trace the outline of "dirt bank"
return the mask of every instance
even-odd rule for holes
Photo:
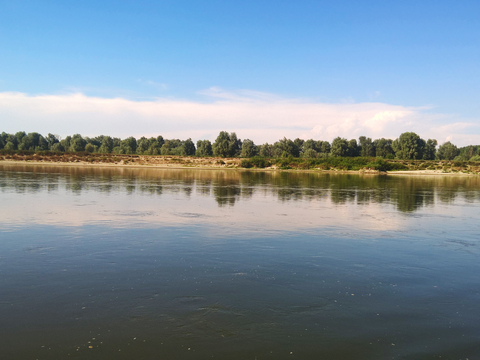
[[[0,163],[39,164],[43,165],[52,164],[60,166],[97,166],[175,168],[231,169],[243,169],[245,165],[244,159],[236,158],[202,157],[162,156],[136,155],[98,154],[80,153],[69,154],[61,153],[37,154],[27,154],[16,153],[12,154],[0,154]],[[480,171],[480,164],[476,163],[445,161],[419,161],[386,160],[390,162],[402,166],[404,170],[396,171],[389,171],[388,174],[399,175],[461,175],[465,176],[478,175]],[[368,168],[350,169],[343,167],[336,168],[325,166],[321,164],[308,164],[308,159],[293,159],[289,162],[284,159],[280,162],[275,160],[267,161],[264,168],[249,168],[253,170],[273,171],[277,170],[300,171],[317,171],[340,172],[370,174],[383,174],[387,173]]]

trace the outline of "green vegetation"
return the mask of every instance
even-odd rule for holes
[[[437,141],[433,139],[425,140],[413,132],[404,133],[394,140],[382,138],[373,140],[362,135],[358,140],[338,137],[331,142],[311,139],[307,140],[297,139],[292,140],[285,137],[272,144],[257,145],[250,139],[240,140],[235,133],[221,131],[213,144],[208,140],[198,140],[195,147],[193,140],[165,139],[161,136],[148,138],[142,137],[138,140],[133,137],[122,139],[103,135],[92,138],[74,134],[63,139],[50,133],[45,137],[38,133],[21,131],[14,134],[0,133],[0,153],[5,154],[20,154],[27,155],[51,153],[81,154],[153,155],[242,158],[241,163],[234,165],[247,168],[264,168],[272,166],[281,169],[321,169],[354,170],[369,169],[377,171],[388,171],[408,169],[422,169],[452,171],[466,171],[469,166],[476,166],[480,159],[480,145],[472,145],[460,148],[448,141],[437,148]],[[218,160],[214,164],[226,165],[224,161]],[[441,163],[434,163],[441,160],[446,160]],[[230,162],[227,166],[235,166]]]

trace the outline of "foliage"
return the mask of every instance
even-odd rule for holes
[[[373,143],[371,138],[368,138],[364,136],[360,136],[359,139],[360,156],[365,157],[371,157],[375,156],[375,148],[374,143]]]
[[[241,153],[241,157],[246,158],[250,158],[254,156],[258,153],[258,149],[257,147],[252,140],[248,139],[245,139],[242,144]]]
[[[347,156],[348,152],[348,143],[346,139],[338,137],[333,140],[331,148],[331,152],[332,156],[337,157],[343,157]]]
[[[208,140],[199,140],[198,139],[197,144],[196,156],[204,157],[213,155],[212,145],[210,141]]]
[[[468,145],[470,146],[463,147],[459,149],[459,156],[464,160],[468,160],[474,156],[476,155],[480,155],[480,145]]]
[[[241,141],[239,140],[234,132],[230,133],[223,131],[221,131],[218,136],[213,145],[213,155],[221,157],[232,157],[239,156],[241,151]]]
[[[252,162],[248,159],[242,159],[240,163],[240,167],[247,168],[252,168],[253,166]]]
[[[428,139],[425,145],[423,153],[423,159],[426,160],[434,160],[435,158],[436,152],[437,140]]]
[[[401,134],[399,138],[392,142],[392,147],[395,152],[396,158],[401,159],[422,159],[425,145],[425,141],[419,137],[416,133],[412,132],[407,132]]]
[[[287,157],[291,156],[295,157],[299,157],[300,153],[300,150],[297,144],[293,141],[284,137],[284,138],[278,141],[273,144],[273,153],[275,157]]]
[[[436,158],[440,160],[452,160],[457,156],[458,156],[460,152],[456,145],[454,145],[450,142],[448,141],[441,145],[440,145],[436,154]]]

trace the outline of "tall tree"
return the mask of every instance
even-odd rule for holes
[[[425,145],[423,153],[423,159],[426,160],[434,160],[435,158],[437,142],[437,140],[433,139],[428,139]]]
[[[406,132],[401,134],[399,138],[392,142],[392,147],[395,152],[395,156],[399,159],[410,159],[408,160],[422,159],[425,146],[425,142],[420,136],[413,132]]]
[[[52,149],[53,145],[60,142],[58,135],[56,135],[49,133],[46,138],[46,140],[48,144],[48,148],[51,149]]]
[[[229,136],[230,136],[229,145],[229,156],[234,157],[239,157],[241,152],[242,146],[242,142],[241,140],[237,138],[237,136],[235,132],[231,132]]]
[[[257,155],[258,151],[258,149],[257,147],[252,140],[248,139],[245,139],[242,144],[241,157],[245,158],[249,158],[254,156]]]
[[[81,152],[85,151],[85,147],[87,143],[85,139],[79,134],[74,134],[76,135],[73,135],[70,141],[70,144],[69,151],[74,152]]]
[[[137,144],[136,153],[140,155],[147,154],[151,143],[150,139],[148,139],[145,137],[141,137],[137,142]]]
[[[212,145],[210,141],[208,140],[199,140],[198,139],[197,144],[196,156],[204,157],[213,155]]]
[[[374,143],[373,143],[371,138],[368,138],[364,136],[360,136],[359,138],[360,156],[367,157],[371,157],[375,156],[375,148]]]
[[[269,158],[274,157],[274,152],[273,145],[266,143],[264,144],[259,146],[259,150],[258,152],[260,156]]]
[[[122,153],[127,154],[135,154],[136,152],[137,142],[135,138],[133,137],[129,137],[121,141],[121,145],[120,146],[122,150]]]
[[[238,139],[235,132],[229,133],[225,131],[221,131],[218,136],[213,145],[213,153],[215,156],[226,157],[231,157],[240,155],[242,143],[240,139]]]
[[[448,141],[441,145],[440,145],[436,154],[436,158],[440,160],[452,160],[457,156],[458,156],[460,152],[458,148],[453,144],[449,141]]]
[[[348,143],[347,152],[347,156],[352,157],[360,156],[359,155],[359,148],[356,139],[351,139]]]
[[[300,150],[294,141],[290,140],[285,137],[284,138],[274,143],[273,148],[274,146],[274,156],[279,157],[288,157],[290,156],[295,157],[299,157],[300,153]]]
[[[183,155],[190,156],[195,155],[196,149],[194,144],[190,137],[189,139],[185,140],[182,145],[182,152],[185,154]]]
[[[380,157],[386,158],[390,158],[394,159],[395,153],[392,148],[392,145],[393,141],[389,139],[381,138],[382,139],[378,139],[374,140],[373,144],[375,149],[375,156]]]
[[[98,150],[99,153],[102,153],[107,154],[112,152],[114,146],[113,143],[113,139],[109,136],[104,136],[102,140],[102,142]]]
[[[332,156],[341,157],[347,156],[348,152],[348,141],[344,138],[343,138],[338,137],[333,140],[331,147],[331,154]]]

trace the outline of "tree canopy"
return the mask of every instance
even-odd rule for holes
[[[50,133],[45,137],[35,132],[27,133],[23,130],[14,134],[0,133],[0,149],[11,151],[39,151],[74,152],[155,155],[238,157],[249,158],[257,156],[268,158],[295,157],[312,158],[341,157],[379,157],[387,159],[414,160],[464,160],[475,159],[480,156],[480,145],[471,145],[460,148],[448,141],[439,146],[436,139],[423,140],[418,134],[411,132],[404,132],[395,140],[382,138],[373,140],[365,136],[360,136],[358,140],[337,137],[331,142],[311,139],[305,140],[297,138],[292,140],[285,137],[271,144],[267,143],[256,145],[252,139],[240,140],[234,132],[221,131],[213,144],[208,140],[198,140],[195,144],[190,138],[185,140],[175,139],[165,139],[161,136],[147,138],[142,136],[138,139],[132,136],[123,139],[102,135],[90,138],[77,134],[63,138]]]

